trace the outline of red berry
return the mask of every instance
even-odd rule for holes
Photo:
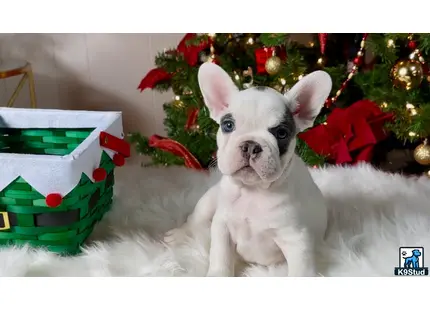
[[[417,45],[415,41],[409,41],[408,46],[410,49],[416,49]]]
[[[95,182],[99,182],[105,180],[107,176],[107,173],[105,169],[103,168],[98,168],[93,171],[93,175],[92,175],[95,181]]]
[[[125,163],[125,159],[122,155],[118,154],[115,154],[113,158],[113,161],[116,166],[123,166]]]
[[[56,193],[52,193],[46,196],[46,205],[51,208],[55,208],[61,205],[62,201],[62,197],[60,194]]]

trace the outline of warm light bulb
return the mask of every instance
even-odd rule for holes
[[[323,59],[321,56],[317,61],[317,63],[321,65],[322,63],[323,65]]]
[[[216,36],[216,33],[208,33],[208,36],[212,38]]]
[[[392,48],[394,47],[394,40],[393,39],[389,39],[387,42],[387,47]]]
[[[314,47],[315,45],[316,44],[312,41],[310,41],[309,44],[310,47]]]
[[[175,98],[175,100],[179,101],[180,100],[180,96],[176,95]]]
[[[236,74],[235,77],[236,80],[239,80],[240,79],[239,75]]]
[[[254,41],[252,37],[249,38],[247,43],[251,45],[255,42]]]
[[[283,78],[281,78],[280,81],[282,85],[286,85],[286,80]]]
[[[414,109],[415,108],[413,104],[409,103],[406,104],[406,109],[410,110],[408,109]]]
[[[410,110],[410,115],[413,116],[417,115],[417,112],[415,108],[411,109]]]
[[[302,74],[298,76],[298,80],[300,80],[305,76]]]
[[[327,122],[323,122],[323,125],[327,125]]]
[[[409,136],[413,137],[417,135],[416,134],[415,132],[409,132]]]
[[[381,104],[382,109],[383,108],[387,108],[388,107],[388,103],[384,102]]]

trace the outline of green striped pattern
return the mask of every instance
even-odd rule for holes
[[[114,180],[114,170],[115,166],[108,155],[103,151],[100,166],[108,172],[108,177],[102,182],[94,183],[83,173],[80,182],[68,195],[64,197],[61,205],[55,208],[47,207],[44,197],[28,184],[23,178],[19,177],[0,192],[0,212],[6,212],[7,218],[11,225],[9,229],[0,231],[0,246],[25,245],[44,248],[50,251],[65,255],[72,255],[80,252],[80,248],[92,231],[95,225],[109,209],[112,203]],[[9,131],[0,137],[0,144],[5,142],[6,146],[1,152],[25,153],[59,155],[64,155],[69,153],[90,134],[92,130],[75,130],[69,131],[62,129],[54,130],[31,130]],[[5,221],[0,214],[0,228],[4,226]],[[41,132],[50,133],[42,137]],[[21,137],[16,133],[21,132]]]
[[[62,155],[66,155],[71,153],[82,141],[86,139],[93,130],[92,128],[80,129],[28,129],[0,128],[0,153],[7,153],[30,154]]]

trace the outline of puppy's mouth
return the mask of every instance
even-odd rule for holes
[[[258,175],[258,174],[255,168],[254,168],[248,163],[249,164],[244,164],[241,168],[237,169],[236,172],[233,173],[233,175],[241,177],[246,177],[252,175]]]
[[[245,165],[241,167],[241,168],[236,171],[238,172],[255,172],[255,169],[248,164]]]

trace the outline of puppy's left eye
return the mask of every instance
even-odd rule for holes
[[[287,138],[288,134],[288,130],[285,128],[281,127],[277,129],[276,134],[277,139],[283,139]]]
[[[221,128],[224,133],[231,133],[235,128],[235,124],[233,120],[227,119],[228,120],[224,120],[221,124]]]

